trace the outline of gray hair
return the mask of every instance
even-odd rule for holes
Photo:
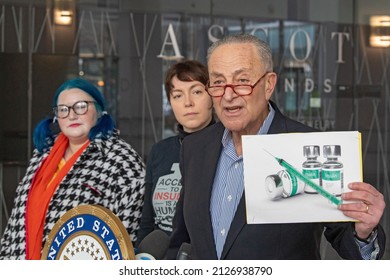
[[[272,51],[269,45],[265,42],[253,35],[247,34],[230,34],[215,42],[208,48],[207,55],[207,62],[209,62],[210,57],[214,50],[223,45],[230,44],[248,43],[254,45],[256,49],[260,59],[262,61],[265,71],[269,72],[273,71]]]

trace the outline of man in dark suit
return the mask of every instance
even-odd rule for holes
[[[262,224],[247,224],[244,191],[242,147],[241,135],[271,134],[291,132],[309,132],[315,130],[282,115],[276,105],[270,100],[276,84],[277,76],[273,69],[271,51],[268,45],[251,35],[242,34],[228,36],[213,44],[208,51],[208,64],[210,79],[207,89],[208,93],[213,97],[214,107],[220,122],[186,138],[183,143],[181,154],[182,192],[177,206],[168,258],[175,258],[180,245],[185,242],[192,245],[192,259],[320,259],[320,243],[323,230],[327,239],[342,258],[349,259],[379,259],[383,256],[385,244],[385,234],[379,223],[385,207],[384,196],[368,183],[357,182],[347,185],[353,191],[342,194],[342,199],[351,203],[339,205],[339,210],[348,216],[361,222],[325,223]]]

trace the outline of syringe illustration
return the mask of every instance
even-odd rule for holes
[[[283,159],[276,157],[267,151],[263,150],[272,156],[279,164],[280,165],[285,168],[299,179],[310,186],[311,187],[315,190],[321,195],[326,198],[331,202],[337,205],[338,205],[342,204],[342,200],[333,195],[318,185],[310,179],[308,178]]]

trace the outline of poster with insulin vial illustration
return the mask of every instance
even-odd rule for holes
[[[342,203],[341,194],[349,191],[348,182],[363,182],[362,166],[361,135],[356,131],[348,132],[329,132],[295,133],[267,135],[249,135],[243,136],[243,154],[245,195],[247,211],[247,223],[251,224],[268,223],[291,223],[314,222],[353,221],[339,210],[337,206]]]

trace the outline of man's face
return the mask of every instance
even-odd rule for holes
[[[238,135],[253,134],[257,133],[268,113],[268,101],[271,96],[276,80],[276,75],[272,72],[263,77],[255,87],[250,95],[244,96],[240,96],[233,91],[231,87],[226,87],[224,96],[218,97],[213,97],[214,108],[219,119],[227,129]],[[208,64],[210,79],[210,86],[230,84],[238,85],[243,84],[254,85],[265,72],[264,68],[254,46],[248,43],[223,44],[213,51],[209,59]]]

